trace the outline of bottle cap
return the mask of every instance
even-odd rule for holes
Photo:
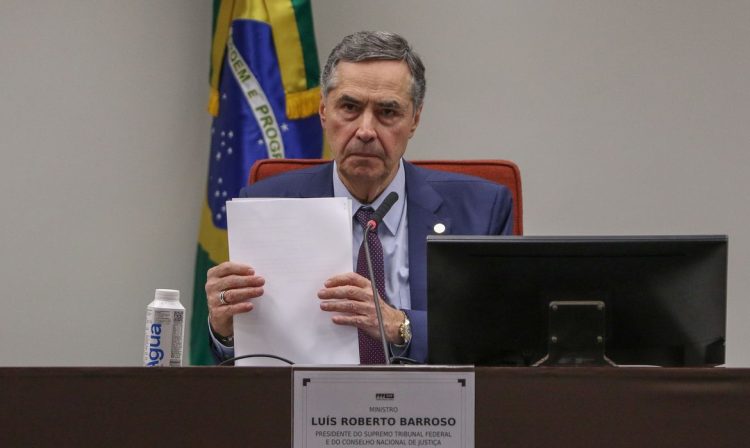
[[[155,300],[175,301],[179,301],[180,294],[179,290],[165,289],[156,289],[155,294]]]

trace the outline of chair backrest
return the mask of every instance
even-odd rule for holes
[[[421,160],[417,161],[409,160],[415,165],[426,168],[470,175],[486,179],[505,186],[512,192],[514,207],[514,224],[513,233],[518,236],[523,234],[522,192],[520,171],[517,165],[511,161],[501,160]],[[251,170],[249,182],[251,184],[263,179],[288,171],[325,163],[331,161],[322,159],[262,159],[255,162]]]

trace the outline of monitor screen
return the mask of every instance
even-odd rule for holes
[[[549,303],[555,301],[600,301],[604,303],[605,353],[614,363],[622,365],[699,366],[723,364],[726,321],[727,236],[539,237],[498,236],[430,236],[427,241],[428,285],[428,362],[432,364],[530,365],[542,359],[548,351]]]

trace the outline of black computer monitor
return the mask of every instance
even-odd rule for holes
[[[602,301],[605,306],[605,353],[615,364],[626,365],[699,366],[723,364],[726,321],[727,236],[541,237],[495,236],[430,236],[427,241],[428,299],[428,360],[429,364],[532,365],[548,353],[549,304],[553,301]]]

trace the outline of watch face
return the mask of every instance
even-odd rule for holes
[[[402,325],[401,324],[400,332],[403,339],[404,339],[405,343],[407,343],[411,340],[412,336],[410,324],[410,321],[405,316],[405,319]]]

